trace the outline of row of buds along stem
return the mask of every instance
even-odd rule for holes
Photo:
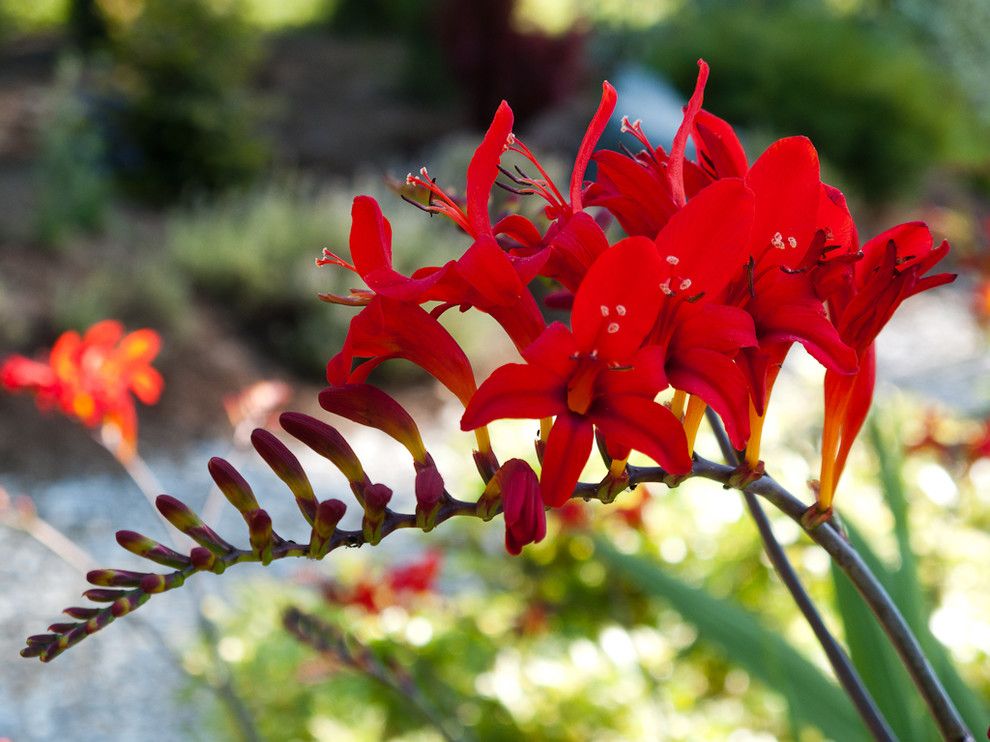
[[[239,548],[221,536],[181,500],[164,494],[155,499],[156,507],[171,526],[194,542],[187,555],[135,531],[118,531],[116,540],[126,551],[174,571],[162,574],[120,569],[96,569],[87,574],[92,587],[82,595],[103,607],[70,607],[64,611],[75,622],[58,622],[48,629],[52,633],[30,636],[22,655],[48,661],[117,618],[136,609],[154,595],[179,587],[195,572],[221,573],[236,563],[252,561],[267,565],[273,560],[291,556],[320,559],[339,546],[374,545],[395,528],[413,526],[430,531],[442,516],[445,503],[461,510],[473,508],[451,498],[411,416],[391,397],[369,385],[354,384],[324,392],[320,399],[326,409],[365,426],[378,428],[404,445],[411,455],[415,476],[416,508],[414,513],[398,513],[389,508],[393,492],[384,484],[372,482],[355,452],[337,429],[311,416],[295,412],[283,413],[278,420],[285,432],[328,461],[342,473],[363,512],[360,531],[343,530],[339,526],[348,508],[344,502],[334,497],[320,501],[300,461],[285,444],[269,431],[257,429],[249,436],[255,450],[290,491],[304,520],[310,527],[309,541],[301,544],[283,538],[274,530],[270,513],[261,507],[249,483],[231,463],[219,457],[209,460],[208,472],[227,501],[239,512],[247,527],[249,547]]]

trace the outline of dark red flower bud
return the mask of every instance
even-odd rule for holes
[[[308,523],[312,525],[316,513],[317,501],[311,484],[299,461],[284,444],[268,431],[258,428],[253,431],[251,438],[253,446],[279,478],[287,485],[292,492],[299,508]]]
[[[197,570],[206,571],[214,571],[217,563],[216,557],[212,551],[203,547],[194,547],[190,552],[190,559],[193,565]]]
[[[334,428],[316,419],[302,413],[288,412],[280,416],[280,424],[289,434],[298,439],[317,453],[331,461],[345,476],[351,483],[362,483],[367,479],[359,459],[341,434]]]
[[[541,541],[546,535],[546,517],[537,476],[528,463],[519,459],[513,459],[505,463],[501,469],[502,479],[502,504],[506,525],[505,545],[510,554],[518,555],[524,545]]]
[[[208,464],[208,469],[217,486],[232,505],[247,519],[252,512],[258,510],[259,505],[249,485],[237,470],[227,461],[218,457],[212,457]]]
[[[335,499],[329,499],[319,503],[313,525],[309,548],[309,556],[313,558],[321,558],[326,552],[326,548],[335,531],[338,524],[346,512],[346,506],[342,501]]]
[[[190,565],[189,558],[143,535],[133,531],[121,530],[116,533],[116,539],[119,545],[130,552],[159,564],[176,569],[181,569]]]
[[[417,502],[417,506],[426,509],[430,509],[440,502],[444,495],[444,482],[431,457],[426,464],[416,466],[417,472],[415,482],[415,494]]]
[[[260,509],[255,511],[248,517],[249,527],[249,539],[253,550],[264,566],[269,564],[272,558],[273,535],[272,522],[271,518],[265,510]]]
[[[344,384],[324,389],[319,396],[319,403],[325,410],[337,414],[361,425],[376,428],[386,433],[407,448],[417,463],[425,463],[428,457],[418,427],[405,408],[389,395],[376,387],[366,384]]]
[[[199,517],[182,502],[168,495],[160,495],[156,500],[156,506],[169,523],[201,545],[215,554],[220,555],[233,550],[233,546],[227,542],[201,521]]]
[[[376,512],[380,512],[384,510],[390,500],[393,493],[391,489],[386,485],[379,483],[367,485],[363,491],[366,511]]]

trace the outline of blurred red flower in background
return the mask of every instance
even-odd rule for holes
[[[65,332],[56,340],[46,360],[35,360],[19,355],[9,356],[0,366],[0,386],[11,392],[28,392],[34,395],[40,409],[56,409],[92,428],[100,427],[105,441],[119,458],[127,461],[135,455],[137,440],[137,416],[132,394],[146,405],[157,403],[163,387],[163,377],[150,365],[160,350],[160,337],[154,330],[142,329],[126,334],[122,324],[114,320],[104,320],[93,325],[82,335],[74,331]]]

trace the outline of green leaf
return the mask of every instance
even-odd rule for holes
[[[638,555],[621,554],[605,539],[596,539],[596,552],[613,574],[621,575],[649,595],[667,602],[688,622],[696,627],[702,640],[720,648],[731,661],[787,699],[793,716],[820,729],[829,738],[846,741],[867,738],[865,729],[851,703],[840,688],[776,632],[764,625],[759,618],[733,601],[717,597],[703,589],[690,586],[667,572],[653,561]]]

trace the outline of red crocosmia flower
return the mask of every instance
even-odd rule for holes
[[[744,269],[754,213],[754,194],[738,179],[726,179],[701,192],[671,218],[654,241],[661,260],[661,291],[664,296],[657,322],[648,342],[662,348],[667,377],[674,388],[697,396],[713,407],[723,419],[734,445],[743,446],[749,434],[749,386],[745,376],[733,361],[742,348],[756,346],[753,319],[740,308],[721,304],[712,298],[722,295],[730,281]],[[689,429],[689,442],[694,433]]]
[[[699,73],[694,92],[685,109],[685,116],[675,136],[670,155],[660,147],[651,144],[638,120],[633,122],[623,117],[622,131],[633,135],[645,148],[633,156],[612,151],[599,151],[594,156],[598,169],[596,180],[588,193],[587,204],[605,207],[615,216],[627,234],[654,237],[676,211],[691,197],[720,177],[742,176],[745,172],[745,154],[727,123],[700,109],[709,69],[704,60],[699,60]],[[701,165],[685,160],[684,152],[689,134],[695,141]],[[721,164],[724,170],[716,171],[714,162]]]
[[[519,348],[525,347],[543,330],[544,322],[533,297],[525,288],[538,272],[545,257],[517,258],[507,255],[496,242],[488,211],[490,192],[498,174],[500,158],[511,140],[512,110],[503,102],[468,168],[466,212],[433,182],[424,168],[421,177],[409,176],[408,181],[430,190],[431,200],[425,211],[446,215],[475,240],[462,257],[443,266],[422,268],[409,278],[395,271],[392,264],[392,229],[376,201],[369,196],[358,196],[353,203],[350,248],[353,265],[327,250],[317,264],[336,264],[358,273],[372,291],[352,290],[350,297],[322,296],[325,301],[355,305],[367,304],[374,294],[417,304],[438,300],[449,306],[474,307],[490,314],[499,321]]]
[[[150,365],[160,349],[160,336],[148,328],[125,334],[123,326],[115,320],[105,320],[92,326],[81,336],[75,331],[66,332],[57,339],[45,363],[20,356],[10,356],[0,367],[0,385],[10,391],[27,391],[34,394],[40,408],[57,408],[91,428],[101,426],[119,436],[115,454],[126,460],[134,456],[137,440],[137,417],[132,394],[148,406],[157,402],[163,386],[161,375]]]
[[[416,364],[432,375],[467,405],[476,389],[473,370],[467,357],[454,339],[438,321],[419,306],[376,295],[361,312],[353,317],[341,351],[328,362],[327,379],[332,386],[364,382],[373,369],[385,361],[394,358],[403,358]],[[354,360],[366,359],[354,368]]]
[[[516,186],[502,186],[520,195],[538,195],[548,203],[543,213],[552,222],[544,235],[530,220],[518,214],[510,214],[497,223],[494,229],[504,247],[517,256],[541,260],[541,275],[557,280],[573,293],[593,262],[608,246],[608,241],[600,225],[584,211],[587,190],[584,177],[595,147],[606,127],[616,105],[616,91],[608,82],[604,82],[600,104],[591,120],[580,145],[571,174],[569,190],[566,196],[559,190],[535,156],[520,140],[513,138],[508,149],[524,156],[538,172],[538,177],[518,176],[503,170]]]
[[[752,392],[751,433],[745,460],[752,469],[758,465],[762,426],[768,399],[778,371],[791,345],[797,341],[825,367],[839,373],[852,373],[856,368],[856,355],[840,338],[827,316],[822,301],[816,293],[811,273],[805,266],[806,256],[813,251],[820,258],[822,245],[816,239],[822,189],[817,154],[807,138],[794,137],[777,141],[760,157],[746,175],[745,182],[755,195],[755,215],[750,244],[749,266],[720,299],[743,308],[753,317],[759,347],[743,349],[737,361],[749,378]]]
[[[544,503],[541,498],[539,481],[534,471],[528,463],[519,459],[511,459],[504,464],[496,475],[499,479],[505,524],[505,543],[507,551],[514,555],[520,554],[523,545],[541,542],[546,534],[546,516]]]
[[[875,381],[875,339],[898,307],[908,297],[955,280],[955,274],[924,275],[949,252],[947,241],[934,248],[930,231],[922,221],[897,226],[877,236],[863,246],[863,259],[856,264],[853,284],[846,295],[836,295],[830,303],[830,310],[840,336],[858,355],[859,371],[852,375],[843,375],[827,369],[825,377],[825,417],[822,442],[822,463],[818,503],[820,509],[828,513],[851,446],[868,413]]]
[[[526,364],[508,364],[495,370],[474,395],[461,420],[463,430],[471,430],[500,418],[542,418],[557,415],[547,439],[540,482],[544,503],[557,508],[569,498],[592,449],[594,426],[602,431],[611,449],[640,451],[654,458],[672,473],[686,473],[692,467],[683,427],[668,409],[652,401],[656,394],[667,385],[660,348],[641,346],[654,326],[663,296],[658,289],[664,273],[654,243],[643,238],[627,238],[608,250],[595,262],[574,298],[571,330],[555,322],[523,353]]]

